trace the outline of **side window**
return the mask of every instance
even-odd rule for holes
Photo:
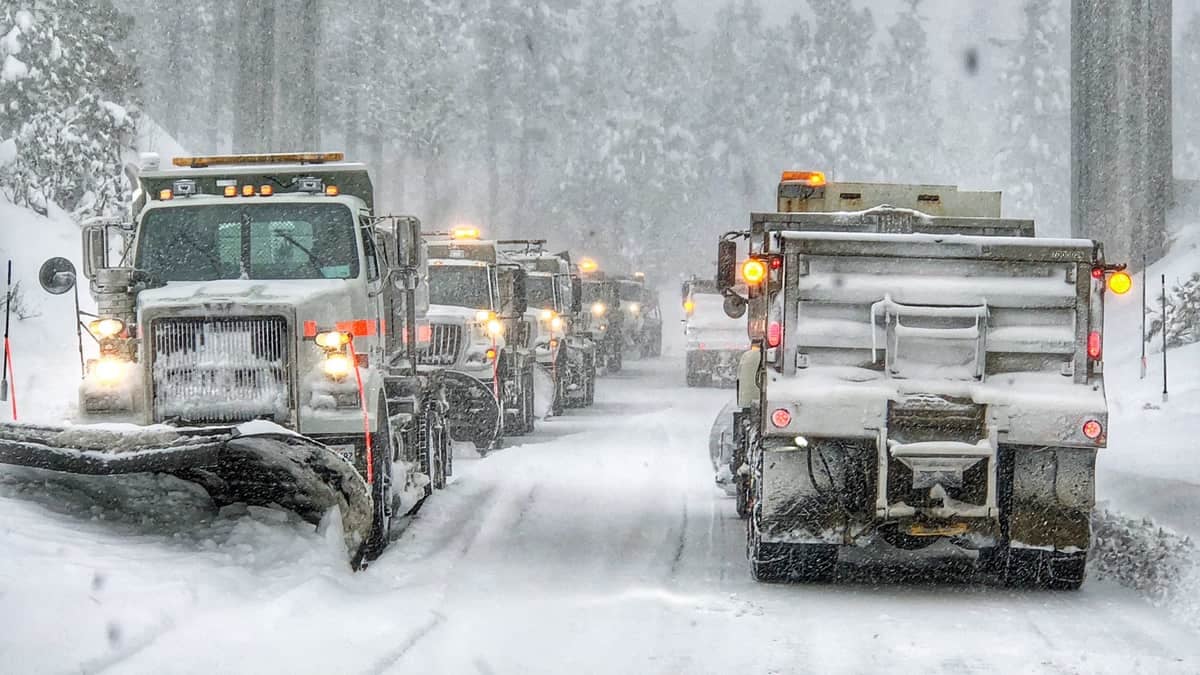
[[[368,280],[375,281],[380,278],[380,267],[372,228],[368,227],[368,221],[363,218],[360,222],[364,225],[360,229],[363,240],[365,258],[365,262]]]

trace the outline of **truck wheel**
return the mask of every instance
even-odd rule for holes
[[[597,377],[597,373],[593,360],[586,379],[584,405],[589,407],[593,405],[595,400],[595,385]]]
[[[748,518],[750,511],[750,502],[749,481],[744,478],[739,478],[735,477],[735,486],[736,492],[735,496],[736,510],[738,517],[744,520]]]
[[[354,563],[356,568],[379,557],[388,545],[391,524],[393,491],[392,486],[392,463],[400,459],[398,445],[393,443],[386,403],[381,397],[377,419],[378,427],[372,438],[373,458],[372,464],[373,478],[371,488],[373,515],[371,531],[362,545]]]
[[[566,404],[566,384],[565,380],[566,366],[563,364],[556,367],[556,376],[551,412],[551,416],[559,416],[563,415]]]
[[[536,410],[536,406],[533,374],[530,372],[523,377],[523,433],[531,433],[535,430]]]
[[[431,495],[434,489],[443,489],[446,484],[446,457],[444,437],[443,431],[427,410],[426,414],[424,441],[427,451],[429,470],[429,483],[426,487],[426,496]]]

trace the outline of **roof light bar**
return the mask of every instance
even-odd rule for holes
[[[188,168],[202,168],[212,166],[222,166],[256,164],[275,164],[286,163],[319,164],[327,162],[335,162],[344,160],[344,152],[303,152],[301,153],[278,153],[176,157],[172,158],[172,164],[177,167]]]
[[[819,171],[784,171],[781,178],[781,182],[797,182],[810,187],[822,187],[826,185],[827,181],[824,173]]]

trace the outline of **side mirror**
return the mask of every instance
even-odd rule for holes
[[[719,290],[723,291],[733,288],[736,283],[737,243],[731,240],[721,240],[718,245],[717,284]]]
[[[747,307],[747,301],[735,293],[730,293],[725,296],[723,304],[723,309],[727,316],[733,319],[740,319],[745,315]]]
[[[421,224],[418,218],[408,217],[400,220],[397,228],[397,233],[399,251],[398,256],[398,264],[410,268],[419,266],[421,261],[420,248],[425,245],[421,233]]]
[[[571,278],[571,313],[576,314],[580,313],[583,307],[582,290],[582,279],[576,276]]]
[[[62,295],[76,286],[76,270],[73,264],[68,259],[61,257],[54,257],[44,262],[39,271],[39,283],[46,292],[55,295]]]
[[[107,255],[107,238],[104,226],[88,226],[82,231],[83,243],[83,268],[84,276],[90,280],[94,280],[97,270],[108,268]]]

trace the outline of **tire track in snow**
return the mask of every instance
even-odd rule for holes
[[[382,658],[370,669],[365,671],[371,675],[381,675],[394,669],[406,655],[425,637],[444,622],[447,618],[443,613],[431,609],[432,618],[412,631],[396,649],[388,653]]]
[[[153,645],[164,635],[175,629],[175,622],[168,617],[159,624],[146,631],[126,646],[118,649],[109,654],[83,663],[80,667],[80,672],[84,675],[98,675],[133,658]]]

